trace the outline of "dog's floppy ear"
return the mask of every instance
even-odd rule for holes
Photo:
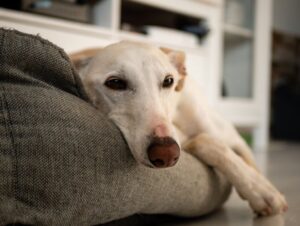
[[[182,51],[173,50],[168,48],[162,47],[161,46],[161,51],[165,53],[169,58],[171,63],[172,63],[177,70],[180,76],[180,78],[177,85],[176,84],[175,90],[178,91],[182,90],[182,89],[184,85],[184,81],[187,74],[186,72],[185,61],[185,53]]]
[[[86,49],[81,51],[69,54],[69,57],[74,66],[77,70],[78,71],[82,71],[82,69],[86,67],[89,62],[102,48],[89,48],[91,49]]]

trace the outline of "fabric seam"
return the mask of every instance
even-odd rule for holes
[[[17,210],[17,194],[18,182],[18,178],[17,153],[15,143],[15,138],[13,134],[12,123],[10,114],[9,109],[8,103],[5,94],[5,88],[3,87],[1,87],[2,91],[3,103],[4,109],[3,108],[3,114],[4,112],[8,115],[7,116],[6,118],[4,113],[3,116],[4,114],[5,123],[6,121],[5,126],[8,131],[9,137],[10,137],[12,152],[12,172],[13,176],[12,185],[14,191],[13,191],[15,203],[16,212]],[[7,110],[5,111],[4,111],[5,108]]]

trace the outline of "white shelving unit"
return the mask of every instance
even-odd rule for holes
[[[93,9],[97,12],[94,18],[95,25],[91,25],[68,21],[34,14],[15,11],[0,8],[0,26],[11,27],[29,33],[38,34],[65,49],[66,52],[71,53],[86,48],[104,46],[122,40],[131,40],[152,43],[156,45],[185,51],[187,55],[187,66],[189,74],[194,75],[199,82],[199,85],[209,97],[211,93],[215,93],[217,88],[213,84],[215,83],[214,79],[219,72],[215,65],[218,60],[220,45],[221,30],[219,20],[220,22],[221,11],[220,0],[176,0],[176,5],[173,0],[166,0],[162,1],[158,0],[149,1],[145,0],[100,0]],[[204,43],[196,46],[192,48],[187,46],[183,43],[171,44],[165,41],[153,40],[145,35],[121,30],[122,22],[122,5],[131,3],[135,3],[145,7],[150,7],[166,11],[166,12],[195,18],[201,20],[206,20],[212,32]]]
[[[238,126],[252,131],[254,136],[253,143],[254,149],[261,151],[266,150],[269,140],[269,89],[270,45],[272,0],[266,0],[262,1],[256,0],[224,0],[223,38],[222,69],[223,73],[221,73],[219,83],[221,87],[217,100],[215,102],[218,109],[231,120],[234,117]],[[236,23],[231,23],[226,20],[226,8],[230,1],[241,6],[237,9],[244,9],[243,14],[236,12],[237,15],[244,15],[244,19],[238,25],[239,21],[235,19]]]
[[[268,92],[269,58],[271,9],[272,0],[239,0],[243,1],[255,1],[253,29],[249,26],[241,26],[234,24],[224,23],[223,19],[225,4],[224,0],[116,0],[100,0],[94,8],[93,19],[95,25],[90,25],[28,13],[4,9],[0,9],[0,27],[14,28],[27,33],[38,34],[63,48],[69,53],[87,48],[104,46],[125,39],[152,43],[156,45],[185,51],[187,56],[187,70],[189,75],[194,77],[212,105],[236,125],[242,127],[253,129],[255,133],[254,145],[256,149],[263,150],[268,142]],[[185,43],[171,44],[163,40],[153,40],[145,35],[121,30],[125,4],[136,4],[145,9],[149,8],[158,9],[168,14],[184,16],[206,21],[210,29],[210,33],[204,42],[194,47],[187,47]],[[232,71],[231,65],[239,65],[244,67],[241,62],[247,61],[246,51],[253,52],[252,62],[244,74],[251,84],[248,95],[222,97],[223,72],[226,67]],[[230,59],[226,55],[238,54]],[[244,48],[244,53],[240,55],[240,50]],[[234,61],[238,57],[239,59]]]

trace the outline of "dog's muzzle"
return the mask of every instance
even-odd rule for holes
[[[174,166],[177,162],[179,158],[180,154],[180,149],[177,143],[173,138],[169,137],[154,137],[151,142],[147,150],[149,160],[155,167],[160,168],[164,168]]]

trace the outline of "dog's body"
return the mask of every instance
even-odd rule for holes
[[[122,42],[102,49],[89,63],[82,72],[82,81],[93,103],[112,119],[122,132],[135,159],[140,163],[150,167],[166,167],[173,166],[179,158],[179,150],[182,149],[190,153],[202,161],[223,173],[237,190],[241,197],[247,200],[254,211],[262,215],[268,215],[283,212],[288,208],[285,199],[257,169],[250,149],[231,124],[210,108],[190,77],[185,75],[184,62],[184,53],[165,49],[160,49],[144,44],[128,42]]]

